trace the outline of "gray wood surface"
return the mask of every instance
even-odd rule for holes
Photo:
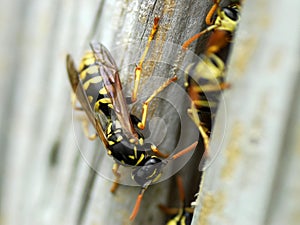
[[[201,192],[196,204],[195,215],[192,225],[221,224],[242,225],[260,225],[299,224],[300,218],[299,190],[300,185],[298,177],[299,165],[299,139],[300,125],[299,102],[300,72],[299,64],[300,48],[300,25],[299,14],[300,4],[295,1],[254,1],[245,1],[240,25],[238,30],[236,42],[229,67],[228,76],[232,88],[224,93],[225,104],[221,106],[216,123],[215,131],[211,143],[212,149],[218,149],[219,153],[217,158],[207,166]],[[221,132],[225,122],[226,132]],[[220,146],[218,140],[223,140]]]
[[[121,0],[107,1],[59,1],[15,0],[11,1],[1,0],[0,4],[1,32],[1,96],[0,120],[1,126],[0,147],[1,197],[1,210],[0,223],[6,225],[25,224],[129,224],[128,219],[139,191],[139,187],[121,186],[115,195],[110,194],[112,159],[107,156],[100,141],[92,142],[85,138],[78,117],[82,116],[72,110],[70,100],[70,88],[65,67],[65,55],[71,52],[77,64],[91,40],[98,40],[110,49],[119,66],[125,94],[129,94],[132,83],[134,67],[138,61],[150,31],[154,16],[160,16],[159,29],[147,60],[143,67],[144,71],[139,93],[140,97],[148,95],[162,80],[172,76],[171,70],[180,44],[189,37],[203,28],[203,19],[212,1],[125,1]],[[185,112],[177,90],[183,91],[180,85],[162,94],[161,99],[175,98],[170,112],[170,104],[158,101],[154,102],[150,111],[150,118],[163,118],[167,122],[160,124],[154,121],[153,139],[159,142],[161,150],[172,151],[177,144],[178,138],[182,137],[180,147],[190,144],[190,138],[197,139],[197,134],[184,123],[180,124],[180,114]],[[170,185],[167,180],[149,188],[142,203],[139,215],[133,224],[164,224],[165,216],[157,207],[158,203],[168,204]],[[132,110],[136,113],[140,112],[140,105],[135,105]],[[183,79],[179,79],[178,85],[183,83]]]

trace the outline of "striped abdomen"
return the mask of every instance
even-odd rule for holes
[[[82,82],[83,89],[85,90],[87,97],[92,108],[96,112],[103,112],[106,117],[110,120],[111,119],[113,107],[111,99],[104,85],[103,79],[100,75],[99,70],[99,66],[95,62],[95,57],[93,52],[86,53],[81,61],[79,69],[80,79]]]
[[[133,143],[125,136],[121,126],[118,120],[114,120],[109,123],[107,127],[106,134],[109,145],[108,154],[112,156],[116,161],[124,166],[142,166],[145,162],[145,160],[148,155],[147,151],[150,152],[151,148],[150,144],[144,144],[142,137],[138,143]]]
[[[205,124],[201,124],[206,127],[207,133],[209,133],[218,107],[219,99],[222,89],[221,85],[224,81],[224,63],[219,57],[214,54],[207,55],[203,55],[201,60],[188,66],[185,71],[186,73],[186,79],[185,86],[188,93],[192,101],[198,112],[199,119]]]

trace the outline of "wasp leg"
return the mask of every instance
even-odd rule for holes
[[[89,122],[85,117],[82,121],[83,130],[86,137],[90,140],[95,140],[98,136],[96,133],[91,135],[89,132]]]
[[[179,214],[181,209],[180,208],[168,207],[162,204],[158,204],[159,209],[164,213],[168,215],[174,215]],[[185,211],[189,213],[193,213],[194,211],[194,209],[190,207],[185,207],[184,210]]]
[[[200,119],[198,115],[197,109],[195,107],[193,103],[190,109],[188,109],[188,113],[191,118],[198,127],[200,133],[203,139],[204,145],[204,153],[207,157],[208,153],[209,141],[209,137],[205,131],[205,127],[201,124],[203,124]]]
[[[155,145],[151,145],[151,149],[155,155],[161,158],[168,158],[169,156],[169,154],[165,154],[160,151]]]
[[[116,178],[110,190],[112,193],[116,193],[115,192],[119,185],[119,180],[121,176],[121,175],[118,171],[120,165],[116,163],[114,163],[112,170],[113,173]]]
[[[221,90],[225,90],[230,88],[231,86],[231,84],[227,82],[224,82],[220,84],[220,86]]]
[[[85,136],[90,140],[94,140],[99,136],[96,133],[91,135],[89,132],[89,122],[86,117],[81,117],[83,118],[80,118]],[[74,110],[82,111],[84,110],[80,107],[76,106],[76,103],[77,99],[75,94],[73,93],[71,93],[71,100],[72,106]]]
[[[83,111],[83,108],[76,105],[77,100],[76,93],[75,95],[72,91],[71,94],[71,103],[72,107],[74,110]]]
[[[201,92],[206,93],[212,92],[221,91],[228,89],[231,87],[230,83],[224,82],[218,85],[207,85],[201,86],[201,89],[199,86],[199,90],[201,90]]]
[[[191,145],[180,151],[171,157],[171,159],[176,159],[186,154],[196,148],[196,147],[198,143],[198,141],[195,142],[191,144]]]
[[[151,96],[143,103],[142,112],[142,118],[141,122],[138,123],[138,128],[142,129],[146,128],[145,127],[148,111],[148,106],[149,104],[153,99],[156,96],[168,86],[173,82],[177,80],[177,78],[178,77],[174,76],[168,80],[164,83],[157,89],[153,92]]]
[[[186,212],[192,214],[194,211],[194,209],[190,207],[185,207],[185,196],[182,179],[180,175],[177,175],[176,179],[177,183],[177,186],[179,194],[180,204],[180,208],[172,208],[165,206],[161,204],[158,205],[161,211],[168,215],[178,215],[172,219],[171,219],[168,224],[170,224],[171,221],[176,223],[171,223],[174,224],[178,224],[179,220],[175,220],[177,219],[175,218],[180,219]]]
[[[137,94],[138,88],[139,83],[142,70],[142,64],[144,63],[145,59],[146,56],[149,50],[151,42],[154,38],[154,36],[157,31],[158,27],[159,17],[155,17],[154,19],[154,23],[150,34],[144,51],[142,55],[138,64],[135,69],[134,87],[132,94],[132,102],[135,102],[137,98]]]
[[[184,210],[185,206],[185,196],[183,183],[182,179],[180,175],[177,175],[176,178],[176,182],[179,196],[180,202],[180,208],[170,208],[166,206],[162,205],[159,205],[159,207],[165,214],[174,215],[179,213],[182,214]]]
[[[178,208],[171,208],[161,204],[158,205],[158,206],[162,212],[168,215],[174,215],[178,214],[180,209]]]

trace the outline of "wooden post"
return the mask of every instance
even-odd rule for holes
[[[272,1],[245,1],[242,13],[242,20],[239,27],[232,57],[228,71],[229,81],[233,87],[224,94],[225,102],[220,108],[221,112],[218,116],[211,145],[213,149],[220,148],[217,159],[209,165],[205,172],[205,177],[198,200],[192,225],[225,224],[259,225],[278,224],[299,224],[300,218],[299,197],[300,185],[297,172],[299,168],[299,136],[300,128],[299,79],[300,27],[299,12],[300,6],[299,2],[278,0]],[[224,140],[221,146],[216,146],[215,143],[220,139]],[[225,121],[226,129],[224,133],[220,130]]]
[[[101,41],[112,52],[119,66],[125,93],[128,93],[132,83],[134,64],[138,62],[139,55],[143,49],[155,16],[160,17],[159,28],[152,48],[144,68],[144,76],[141,82],[140,93],[148,94],[158,83],[152,80],[147,85],[147,79],[154,74],[161,78],[171,77],[170,69],[172,60],[176,59],[176,52],[168,46],[179,46],[188,38],[203,28],[204,18],[212,2],[208,0],[204,1],[169,1],[125,1],[121,0],[107,1],[25,1],[15,0],[8,3],[1,2],[0,12],[2,33],[1,40],[1,89],[3,93],[0,97],[2,105],[0,111],[1,133],[0,167],[1,177],[1,209],[0,224],[24,224],[129,224],[128,218],[133,207],[139,189],[122,185],[114,196],[109,191],[112,182],[106,177],[111,175],[112,159],[108,157],[100,141],[92,143],[84,137],[80,124],[76,119],[78,115],[72,111],[70,100],[70,87],[66,72],[65,57],[67,53],[71,53],[77,63],[91,40]],[[138,216],[133,224],[163,224],[165,216],[157,208],[157,203],[165,203],[168,196],[169,186],[168,182],[162,182],[152,187],[147,191]],[[150,115],[167,119],[168,131],[166,140],[160,145],[162,149],[172,150],[177,143],[179,124],[176,106],[170,114],[167,105],[158,102],[152,106]],[[150,59],[161,60],[171,60],[164,63],[154,65]],[[187,137],[196,135],[187,129],[185,133]],[[139,105],[132,109],[138,113]],[[182,84],[184,79],[179,79],[178,84]],[[167,58],[171,51],[172,55],[171,59]],[[165,96],[173,96],[166,91]],[[189,143],[183,141],[182,146]],[[154,137],[159,139],[159,133]],[[178,93],[175,97],[181,97]]]

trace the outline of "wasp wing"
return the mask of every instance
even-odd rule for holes
[[[118,119],[120,122],[122,127],[126,134],[129,138],[133,138],[137,137],[136,131],[133,127],[131,119],[126,106],[126,102],[122,91],[122,87],[119,76],[117,66],[113,58],[110,53],[101,43],[97,42],[91,42],[90,45],[96,59],[96,63],[99,69],[99,73],[103,79],[105,87],[112,100],[113,106]]]
[[[108,145],[108,142],[105,135],[102,127],[101,124],[100,118],[96,115],[94,113],[89,103],[88,99],[84,90],[80,79],[79,78],[79,74],[75,67],[74,61],[73,61],[72,57],[68,54],[66,58],[67,71],[68,73],[69,80],[71,84],[72,89],[81,105],[83,109],[87,115],[89,120],[95,128],[97,132],[98,135],[104,144],[107,149]]]

